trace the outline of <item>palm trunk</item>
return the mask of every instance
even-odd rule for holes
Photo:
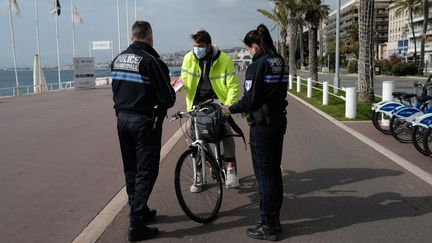
[[[318,81],[318,72],[317,51],[317,37],[318,27],[316,23],[313,23],[309,24],[309,77],[314,81]]]
[[[298,38],[297,33],[298,33],[297,29],[297,25],[291,17],[288,22],[289,23],[288,27],[289,31],[289,37],[290,35],[289,42],[289,71],[291,75],[296,76],[297,76],[296,60],[297,38]]]
[[[428,24],[429,14],[429,7],[428,0],[423,0],[423,11],[424,19],[422,32],[421,41],[421,52],[420,63],[418,68],[418,72],[421,74],[423,74],[424,70],[425,52],[425,41]]]
[[[358,82],[359,100],[366,102],[374,102],[373,76],[373,40],[372,36],[373,18],[373,0],[360,0],[359,17],[359,50],[358,73]]]
[[[303,26],[301,25],[298,26],[299,28],[298,27],[299,35],[300,40],[299,38],[300,52],[299,50],[300,54],[300,68],[304,66],[304,50],[303,33]]]
[[[281,39],[281,48],[280,53],[281,55],[284,59],[286,62],[286,42],[287,34],[286,27],[281,27],[280,35]]]
[[[414,46],[414,53],[413,60],[416,61],[417,50],[416,39],[415,33],[414,30],[413,13],[411,9],[409,11],[410,17],[410,21],[413,38]]]

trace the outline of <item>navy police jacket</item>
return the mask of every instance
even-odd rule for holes
[[[287,93],[288,75],[289,71],[282,57],[277,54],[272,54],[258,53],[253,57],[253,61],[248,67],[245,75],[244,88],[244,94],[240,101],[229,108],[232,113],[246,113],[257,109],[266,104],[272,113],[284,112],[287,104],[286,99]]]
[[[124,51],[117,56],[113,61],[111,65],[113,100],[116,113],[127,113],[149,115],[153,113],[155,105],[159,111],[166,113],[166,110],[174,105],[176,97],[175,93],[170,83],[169,70],[165,63],[159,59],[158,53],[149,45],[143,42],[135,41]]]

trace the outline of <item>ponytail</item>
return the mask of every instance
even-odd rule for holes
[[[245,45],[250,46],[255,43],[256,44],[261,47],[264,51],[266,53],[276,54],[277,52],[275,47],[274,46],[272,38],[269,31],[265,25],[264,24],[260,24],[257,28],[256,30],[252,30],[247,33],[243,41]]]

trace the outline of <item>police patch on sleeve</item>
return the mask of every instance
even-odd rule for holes
[[[252,80],[245,80],[245,87],[246,91],[249,91],[251,89],[252,85]]]

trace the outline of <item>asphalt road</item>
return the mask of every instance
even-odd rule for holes
[[[424,82],[427,78],[417,77],[403,76],[399,77],[395,76],[376,75],[374,79],[375,94],[382,96],[382,81],[395,81],[395,91],[414,93],[414,89],[413,82],[418,81]],[[357,87],[357,82],[358,74],[340,74],[340,87]],[[330,86],[334,84],[334,73],[330,74],[324,73],[319,73],[318,77],[320,82],[328,81]],[[298,74],[303,78],[307,78],[310,73],[306,70],[298,70]]]

